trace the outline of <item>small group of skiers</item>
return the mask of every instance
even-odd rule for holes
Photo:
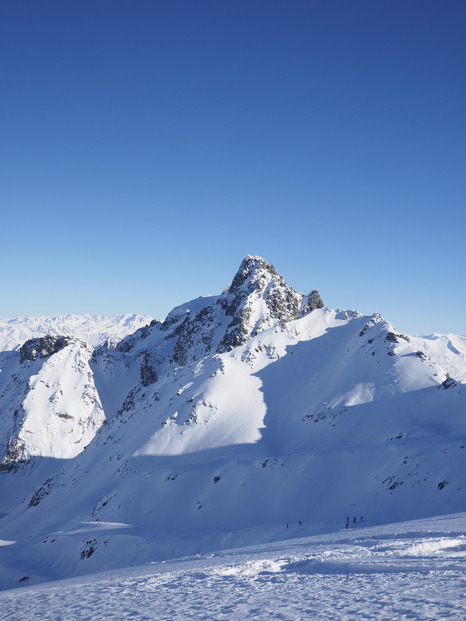
[[[348,528],[350,523],[350,519],[348,515],[346,518],[346,528]],[[356,524],[358,520],[357,519],[355,515],[352,519],[352,523],[355,524]],[[361,514],[360,518],[360,522],[364,521],[363,520],[363,516]],[[301,520],[298,521],[299,526],[303,525],[302,524]],[[289,523],[287,523],[285,524],[286,528],[289,528]]]
[[[350,519],[347,515],[346,520],[346,528],[348,528],[349,527]],[[352,520],[352,523],[355,524],[357,523],[357,518],[354,516]],[[363,519],[363,516],[360,516],[360,520],[362,523]]]

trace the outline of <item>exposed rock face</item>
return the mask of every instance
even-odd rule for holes
[[[313,290],[306,296],[304,296],[302,301],[301,306],[300,316],[303,316],[313,311],[314,310],[324,308],[324,305],[317,290]]]
[[[441,386],[446,390],[457,385],[457,383],[453,378],[449,377],[448,377],[442,382]]]
[[[241,265],[230,286],[220,297],[217,303],[221,306],[227,316],[233,317],[225,333],[220,342],[217,351],[222,352],[243,344],[254,335],[278,322],[283,323],[298,318],[300,304],[303,296],[287,285],[282,277],[278,274],[273,266],[259,257],[247,256]]]
[[[217,315],[215,305],[203,307],[194,317],[189,313],[185,315],[184,321],[175,328],[174,334],[177,338],[173,352],[172,359],[179,367],[185,364],[190,360],[198,359],[211,352],[212,346],[212,341],[220,325],[220,321]]]
[[[260,257],[255,257],[248,255],[242,262],[230,286],[227,290],[229,294],[235,294],[243,289],[245,284],[250,294],[255,289],[254,285],[263,275],[268,274],[273,277],[283,280],[276,271],[274,267],[266,261]]]
[[[0,472],[8,472],[15,469],[19,463],[22,463],[26,461],[24,454],[25,451],[24,442],[18,438],[9,438],[5,454],[0,464]]]
[[[23,344],[20,349],[20,359],[21,363],[34,360],[38,357],[41,358],[45,358],[54,354],[70,344],[73,340],[72,338],[63,336],[53,336],[50,335],[39,338],[30,339]]]
[[[147,387],[154,383],[156,383],[158,379],[154,366],[149,353],[145,351],[140,373],[142,385],[145,387]]]

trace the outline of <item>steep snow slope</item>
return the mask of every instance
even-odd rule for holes
[[[230,285],[220,296],[198,299],[174,309],[163,323],[154,322],[122,340],[114,349],[98,348],[90,360],[90,374],[106,419],[84,451],[74,456],[32,452],[29,461],[12,456],[0,479],[0,492],[15,487],[15,501],[7,503],[0,521],[0,537],[17,542],[3,554],[14,555],[16,571],[39,581],[196,552],[198,546],[214,550],[231,540],[231,533],[257,528],[283,528],[286,523],[306,523],[310,529],[340,528],[349,514],[377,523],[465,510],[466,492],[462,474],[466,465],[466,391],[410,337],[398,333],[378,315],[367,317],[355,312],[326,310],[315,290],[307,297],[293,291],[264,259],[247,257]],[[31,404],[27,392],[39,389],[38,380],[20,376],[24,392],[21,403]],[[5,379],[6,403],[12,398],[14,369]],[[49,356],[59,362],[69,346]],[[15,352],[6,352],[10,366]],[[48,386],[36,395],[50,395]],[[48,472],[39,483],[37,472]],[[26,364],[41,364],[37,357]],[[38,444],[46,447],[45,434]]]
[[[128,314],[117,317],[82,315],[70,315],[51,317],[34,317],[0,320],[0,351],[16,350],[28,340],[34,338],[38,338],[48,335],[73,337],[85,342],[90,346],[94,347],[107,343],[111,345],[115,344],[129,334],[151,322],[153,318],[143,315],[133,315]]]

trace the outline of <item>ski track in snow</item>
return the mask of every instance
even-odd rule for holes
[[[181,559],[7,591],[0,594],[0,619],[12,621],[43,619],[63,620],[136,619],[214,619],[218,620],[273,619],[299,620],[374,619],[391,621],[395,619],[464,619],[466,615],[466,513],[386,526],[359,528],[328,534]]]

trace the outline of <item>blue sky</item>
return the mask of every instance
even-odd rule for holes
[[[465,240],[466,150],[466,4],[463,0],[429,1],[196,0],[95,0],[67,1],[3,0],[0,6],[0,171],[2,292],[0,299],[0,317],[85,313],[98,314],[146,313],[161,319],[174,306],[199,295],[218,294],[229,283],[246,253],[264,256],[298,292],[318,288],[326,305],[381,313],[400,330],[411,333],[450,332],[466,334]]]

